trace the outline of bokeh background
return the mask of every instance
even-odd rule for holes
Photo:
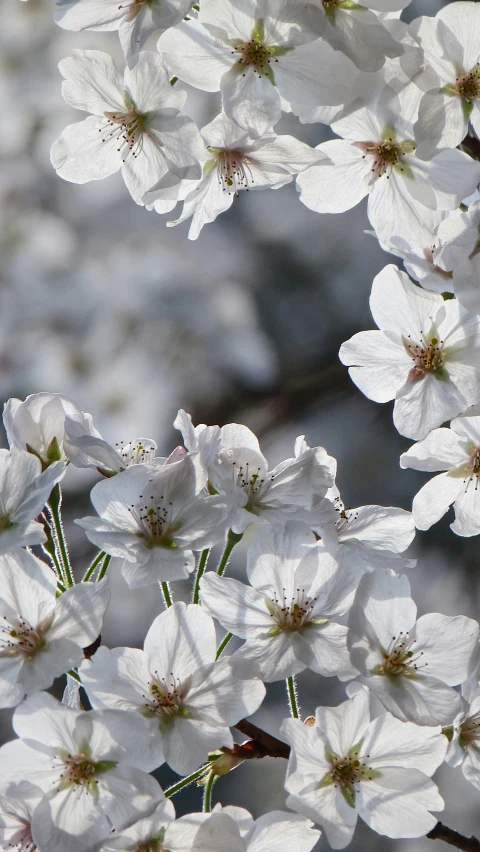
[[[394,262],[365,231],[370,229],[364,204],[339,216],[317,216],[299,203],[294,184],[274,191],[242,193],[230,211],[205,228],[198,242],[187,241],[188,224],[167,230],[165,219],[134,204],[119,175],[81,187],[56,177],[49,161],[49,147],[66,125],[85,117],[63,103],[57,62],[76,46],[108,50],[122,63],[116,34],[66,33],[52,23],[53,0],[1,0],[0,60],[0,398],[21,397],[43,390],[65,393],[93,415],[98,429],[112,442],[140,437],[153,437],[166,455],[181,441],[171,425],[180,406],[190,411],[195,423],[244,422],[257,433],[271,465],[290,455],[296,435],[305,434],[310,445],[322,444],[339,462],[338,484],[347,507],[372,503],[410,508],[412,497],[426,478],[415,471],[400,471],[398,457],[410,444],[393,430],[390,405],[375,405],[357,391],[337,357],[339,345],[356,331],[373,327],[367,303],[373,277],[387,262]],[[450,515],[429,532],[418,534],[410,553],[419,563],[409,574],[420,614],[430,610],[478,617],[479,583],[477,540],[457,538],[449,529]],[[163,606],[156,588],[129,592],[115,563],[111,565],[112,598],[103,635],[105,644],[140,646],[151,622]],[[215,799],[247,807],[254,814],[284,806],[284,761],[269,759],[245,764],[216,784]],[[480,833],[479,795],[460,773],[443,766],[437,779],[447,803],[443,821],[465,834]],[[73,519],[90,513],[88,492],[96,479],[88,472],[70,469],[65,483],[68,530],[77,571],[82,572],[92,556],[91,547]],[[309,673],[299,676],[300,703],[306,716],[319,704],[337,704],[345,695],[342,684]],[[389,841],[360,826],[350,848],[410,852],[433,849],[432,840]],[[255,720],[274,735],[287,711],[283,684],[273,684]],[[186,109],[203,127],[219,110],[219,97],[190,90]],[[286,115],[277,129],[315,145],[332,135],[323,125],[304,125]],[[174,799],[179,813],[200,807],[201,791],[192,787]],[[423,0],[404,10],[403,19],[436,12],[443,2]],[[11,712],[1,713],[0,741],[12,739]],[[242,545],[233,559],[231,573],[241,577],[245,567]],[[164,785],[173,782],[174,774],[163,768],[158,775]],[[189,599],[186,586],[177,595]]]

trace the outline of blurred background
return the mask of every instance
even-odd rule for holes
[[[57,64],[74,46],[108,50],[122,64],[116,34],[67,33],[52,24],[53,0],[1,0],[0,60],[0,397],[4,400],[44,390],[67,394],[94,417],[96,427],[111,442],[151,436],[165,456],[182,440],[171,425],[180,406],[190,412],[195,424],[245,423],[256,432],[271,466],[291,455],[295,436],[304,433],[310,446],[321,444],[339,460],[338,484],[347,507],[371,503],[411,508],[412,497],[426,479],[421,473],[399,470],[398,457],[411,443],[397,434],[392,423],[392,405],[375,405],[357,391],[337,357],[339,345],[357,331],[373,327],[367,301],[374,275],[391,259],[365,231],[369,226],[364,204],[340,216],[319,216],[300,204],[293,184],[276,191],[242,193],[229,211],[203,230],[198,242],[187,241],[188,224],[166,230],[164,217],[134,205],[119,174],[81,187],[58,179],[49,162],[49,148],[65,126],[85,116],[64,104]],[[419,533],[410,551],[419,563],[409,574],[419,612],[434,611],[478,617],[478,542],[457,537],[449,530],[450,515],[427,533]],[[255,815],[284,806],[284,761],[268,759],[247,763],[218,782],[214,799],[245,806]],[[105,644],[140,646],[150,623],[162,608],[160,593],[151,589],[129,591],[113,561],[111,567],[112,598],[103,634]],[[442,767],[437,780],[448,804],[441,820],[465,834],[480,833],[478,794],[458,770]],[[76,567],[81,574],[92,556],[91,546],[72,519],[90,514],[89,491],[96,479],[89,472],[70,469],[65,482],[68,531]],[[336,704],[346,696],[341,683],[309,673],[299,676],[300,703],[306,716],[319,704]],[[360,826],[350,848],[410,852],[433,849],[432,840],[389,841]],[[254,721],[275,735],[287,710],[283,684],[274,684]],[[219,97],[190,90],[186,110],[202,127],[218,113]],[[277,129],[315,145],[332,135],[324,125],[304,125],[286,115]],[[193,787],[174,798],[178,813],[200,808],[201,791]],[[413,3],[403,14],[405,21],[422,14],[434,14],[443,3],[427,0]],[[12,739],[11,712],[1,713],[0,741]],[[241,545],[233,560],[231,574],[243,576],[244,558]],[[158,776],[165,786],[176,777],[166,768]],[[188,587],[176,591],[187,600]]]

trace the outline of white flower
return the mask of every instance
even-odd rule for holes
[[[364,690],[336,707],[317,707],[314,725],[310,727],[293,718],[283,721],[281,732],[292,748],[285,785],[289,794],[287,806],[322,824],[331,846],[336,849],[343,848],[351,841],[358,815],[377,833],[395,838],[424,836],[437,822],[429,812],[443,809],[444,803],[430,777],[443,760],[448,744],[439,727],[428,728],[397,720],[388,713],[370,721],[368,692]]]
[[[192,426],[190,415],[181,410],[174,424],[182,433],[187,449],[193,452],[198,451],[211,486],[218,492],[236,501],[240,507],[230,525],[235,533],[242,533],[253,521],[274,522],[284,522],[288,519],[310,521],[313,505],[317,513],[326,513],[325,519],[334,517],[330,503],[322,498],[334,481],[333,460],[322,447],[308,448],[296,452],[303,439],[297,439],[295,458],[284,460],[272,470],[268,470],[268,463],[261,452],[258,439],[245,425],[228,424],[223,427]]]
[[[101,481],[92,489],[91,500],[100,517],[87,517],[75,522],[84,528],[90,541],[102,550],[123,560],[122,569],[126,582],[133,588],[156,582],[186,578],[195,566],[194,552],[211,546],[222,540],[229,525],[232,508],[227,499],[216,496],[207,496],[202,490],[204,482],[192,457],[185,454],[176,462],[158,467],[137,464],[111,478]]]
[[[308,166],[328,161],[324,155],[291,136],[277,136],[272,130],[257,139],[222,113],[201,131],[207,145],[208,158],[203,166],[203,178],[185,199],[182,216],[168,225],[176,225],[193,216],[189,239],[196,239],[204,224],[214,221],[217,216],[229,208],[240,191],[263,189],[268,187],[277,188],[291,182],[293,176]],[[154,186],[144,197],[144,203],[155,205],[156,191]]]
[[[209,752],[221,746],[234,746],[229,726],[258,710],[266,690],[258,679],[242,680],[233,676],[228,658],[215,662],[216,644],[214,621],[198,606],[177,602],[155,619],[146,636],[144,649],[118,648],[110,651],[103,647],[98,650],[91,660],[82,664],[80,674],[91,703],[96,708],[110,707],[135,711],[144,718],[144,725],[139,719],[138,726],[147,729],[159,748],[163,746],[165,761],[179,774],[185,775],[193,771],[206,760]]]
[[[37,786],[27,781],[13,782],[2,784],[0,796],[0,845],[3,849],[16,850],[20,852],[35,852],[36,847],[32,838],[31,829],[32,816],[37,805],[43,796],[43,791]]]
[[[314,166],[301,173],[297,179],[301,201],[316,212],[340,213],[353,207],[368,194],[368,213],[369,219],[380,241],[385,244],[398,235],[415,245],[428,245],[430,211],[455,209],[462,200],[473,192],[480,179],[480,165],[467,155],[457,150],[444,150],[427,163],[416,156],[413,129],[419,94],[417,87],[411,84],[397,94],[387,85],[366,104],[354,110],[347,110],[344,116],[332,122],[332,130],[343,138],[325,142],[318,146],[333,162],[332,166],[321,168]]]
[[[20,739],[8,743],[0,749],[0,778],[11,779],[21,777],[39,786],[45,794],[33,813],[31,827],[32,838],[37,846],[50,852],[84,852],[109,835],[112,826],[118,830],[153,809],[164,796],[156,780],[147,773],[158,766],[156,749],[144,728],[139,725],[135,714],[113,711],[78,711],[64,706],[47,693],[38,693],[26,700],[16,709],[13,719],[14,728]]]
[[[353,381],[368,398],[380,403],[395,399],[393,419],[399,433],[419,441],[446,420],[463,412],[469,404],[474,404],[480,397],[480,321],[478,317],[467,312],[454,300],[444,301],[440,295],[422,290],[411,282],[406,274],[389,264],[374,279],[370,300],[370,309],[380,331],[359,332],[341,346],[339,354],[341,362],[350,367],[349,372]]]
[[[312,527],[321,536],[322,544],[328,552],[332,554],[341,567],[350,571],[359,578],[365,571],[370,571],[379,566],[389,566],[397,570],[413,566],[416,562],[401,556],[411,543],[415,535],[415,526],[412,514],[400,508],[371,505],[346,509],[337,488],[333,487],[326,496],[333,502],[337,516],[330,522],[313,522]]]
[[[15,548],[42,543],[46,540],[43,526],[32,519],[38,516],[44,507],[54,486],[63,476],[65,469],[63,462],[53,462],[43,473],[41,461],[33,454],[13,447],[11,451],[0,449],[0,555]]]
[[[365,0],[360,4],[332,3],[327,0],[314,0],[314,6],[318,7],[317,18],[319,35],[335,49],[342,52],[352,60],[356,66],[364,71],[376,71],[384,65],[386,57],[394,58],[400,56],[404,50],[404,46],[394,39],[375,12],[400,9],[407,5],[411,0]]]
[[[205,155],[197,127],[191,119],[179,114],[187,94],[171,87],[167,68],[159,55],[151,51],[142,51],[134,68],[125,70],[123,80],[108,54],[98,51],[73,50],[69,57],[60,61],[59,68],[65,79],[62,88],[63,97],[73,107],[93,113],[83,121],[68,126],[54,144],[51,153],[52,164],[60,176],[77,184],[104,178],[121,169],[127,188],[136,202],[141,205],[144,194],[163,177],[168,178],[164,211],[171,210],[175,205],[182,187],[188,192],[189,181],[195,182],[201,175],[200,159]]]
[[[434,17],[422,16],[410,23],[409,32],[422,48],[423,59],[420,71],[411,75],[419,87],[425,91],[420,103],[418,118],[415,124],[415,138],[418,144],[418,156],[428,159],[439,149],[457,147],[467,134],[470,121],[476,134],[480,133],[480,70],[478,44],[480,36],[480,9],[472,1],[445,5]]]
[[[66,462],[68,458],[63,445],[65,429],[65,421],[67,417],[80,425],[86,416],[73,401],[61,394],[38,393],[28,396],[24,401],[14,398],[9,399],[4,407],[3,420],[10,447],[14,446],[38,456],[44,467],[58,460]]]
[[[191,852],[223,852],[227,849],[231,852],[278,852],[285,849],[291,849],[297,852],[310,852],[322,833],[313,828],[311,821],[298,815],[277,811],[266,813],[254,821],[248,811],[238,807],[216,805],[212,813],[204,815],[193,844]]]
[[[349,662],[346,641],[347,628],[335,622],[335,617],[344,614],[351,604],[356,583],[356,573],[340,569],[337,562],[316,543],[314,534],[303,524],[291,520],[283,526],[275,524],[260,529],[248,550],[247,573],[251,586],[207,572],[201,579],[201,604],[228,631],[247,640],[231,658],[234,671],[254,673],[267,682],[283,679],[309,668],[325,676],[337,676],[343,679],[354,677],[355,673]]]
[[[55,678],[81,663],[84,657],[82,649],[92,643],[99,635],[105,610],[109,600],[109,592],[106,582],[77,584],[56,598],[57,582],[54,572],[43,562],[26,550],[19,549],[14,552],[0,557],[0,707],[14,706],[26,695],[49,687]]]
[[[462,685],[462,704],[461,709],[451,728],[444,731],[450,740],[446,757],[446,762],[454,767],[461,766],[464,777],[478,789],[480,788],[480,686],[477,680],[472,678]]]
[[[150,34],[158,30],[164,31],[180,22],[188,12],[191,6],[191,0],[125,0],[121,3],[116,0],[103,0],[100,5],[97,0],[56,0],[57,10],[54,16],[55,21],[62,29],[77,31],[89,30],[98,31],[113,31],[118,30],[120,41],[129,65],[133,66],[138,59],[139,52],[144,45]]]
[[[466,414],[452,421],[449,428],[442,428],[434,430],[422,441],[413,445],[400,459],[401,468],[411,468],[428,472],[445,471],[434,477],[424,485],[414,498],[412,508],[415,525],[420,529],[428,529],[446,513],[450,505],[455,505],[455,522],[450,526],[454,532],[462,536],[472,536],[480,533],[480,496],[479,485],[480,463],[480,412],[477,406],[467,410]]]
[[[467,211],[458,210],[451,213],[449,217],[440,224],[437,232],[439,244],[436,248],[434,255],[434,260],[451,278],[455,295],[462,306],[473,313],[480,314],[480,291],[479,282],[480,270],[479,237],[480,215],[480,202],[476,201],[470,205]]]
[[[317,38],[318,33],[310,25],[310,8],[288,0],[278,0],[273,4],[268,0],[203,0],[197,20],[184,22],[160,36],[158,47],[172,72],[182,80],[200,89],[222,92],[223,109],[230,118],[259,136],[276,124],[281,114],[281,98],[290,103],[333,105],[347,103],[352,95],[352,87],[359,73],[349,59],[333,50],[327,43]]]
[[[420,725],[451,724],[459,708],[460,696],[451,688],[467,680],[478,641],[479,627],[477,622],[464,616],[449,617],[436,613],[430,613],[416,619],[417,608],[411,597],[408,579],[404,576],[399,576],[389,569],[378,569],[362,577],[349,616],[348,644],[352,663],[361,673],[367,686],[393,715],[401,719],[407,719]]]
[[[194,839],[199,827],[190,814],[175,820],[175,810],[172,801],[165,798],[149,816],[144,817],[118,833],[113,834],[102,843],[97,852],[161,852],[166,849],[170,852],[191,852]]]

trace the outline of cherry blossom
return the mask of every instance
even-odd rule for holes
[[[477,35],[480,31],[480,10],[473,2],[448,3],[434,17],[422,16],[414,20],[409,27],[410,33],[422,48],[423,60],[420,70],[412,74],[413,79],[425,93],[420,102],[418,118],[415,124],[415,138],[418,144],[417,155],[428,160],[439,149],[456,148],[467,134],[470,121],[476,133],[480,133],[480,71],[478,50],[476,44]]]
[[[391,567],[397,570],[415,566],[415,561],[401,555],[410,545],[415,535],[415,526],[412,513],[396,507],[385,507],[372,505],[355,508],[346,508],[335,486],[326,494],[335,507],[336,517],[329,523],[313,523],[313,529],[320,535],[323,547],[334,556],[341,567],[352,572],[359,578],[366,571],[370,571],[377,567]]]
[[[201,579],[201,604],[228,631],[248,641],[230,658],[235,670],[256,673],[266,682],[283,679],[308,668],[325,676],[336,675],[342,679],[354,678],[355,672],[349,663],[346,645],[346,628],[335,621],[335,617],[344,614],[351,604],[356,583],[356,572],[341,569],[333,558],[316,544],[314,535],[301,523],[290,521],[283,526],[275,524],[260,529],[249,547],[247,561],[248,586],[235,580],[217,576],[214,572],[207,572]]]
[[[110,478],[98,483],[92,490],[91,499],[99,517],[90,516],[77,521],[85,530],[90,541],[109,554],[122,559],[122,572],[129,585],[134,588],[156,582],[186,578],[195,566],[194,550],[201,550],[221,541],[226,532],[234,507],[223,497],[206,495],[202,490],[204,483],[191,456],[183,455],[174,463],[159,467],[137,464]]]
[[[238,424],[228,424],[223,427],[193,427],[190,416],[181,410],[174,424],[182,433],[186,447],[191,451],[198,451],[210,484],[215,490],[237,502],[239,507],[230,525],[235,533],[242,533],[253,521],[274,522],[285,522],[288,518],[307,521],[311,519],[311,510],[314,505],[317,517],[321,516],[325,521],[334,517],[331,505],[323,498],[334,479],[333,460],[322,447],[309,448],[307,444],[294,458],[285,460],[269,471],[267,461],[261,452],[258,440],[248,427]]]
[[[271,131],[259,138],[242,128],[222,113],[201,131],[207,145],[208,156],[203,168],[203,177],[196,187],[185,198],[182,216],[168,225],[177,225],[189,218],[193,217],[189,233],[189,239],[197,239],[204,225],[215,220],[218,215],[229,208],[240,191],[263,189],[267,187],[277,188],[290,182],[297,173],[310,165],[328,161],[324,154],[313,149],[291,136],[278,136]],[[144,196],[144,202],[155,207],[156,191],[155,186]]]
[[[451,727],[444,730],[445,735],[449,738],[449,745],[445,761],[454,767],[461,766],[464,777],[478,789],[480,789],[480,762],[479,755],[480,729],[480,686],[477,679],[471,678],[462,687],[462,706]]]
[[[393,715],[403,720],[407,719],[420,725],[451,724],[459,709],[460,696],[451,688],[465,681],[470,674],[479,634],[479,626],[476,621],[463,616],[448,617],[437,613],[429,613],[416,619],[417,608],[410,595],[410,586],[407,577],[397,575],[389,569],[378,569],[362,577],[349,616],[348,644],[352,664],[360,671],[367,686]]]
[[[334,3],[329,0],[315,0],[315,4],[318,8],[318,22],[319,34],[335,49],[346,55],[363,71],[377,71],[384,65],[386,57],[394,58],[403,54],[404,47],[394,39],[376,13],[378,11],[391,11],[408,5],[409,0],[365,0],[360,4],[351,5],[347,2]]]
[[[63,445],[65,430],[65,422],[67,417],[78,424],[82,424],[86,416],[73,401],[61,394],[38,393],[28,396],[24,401],[14,398],[9,399],[4,408],[3,420],[10,447],[14,446],[37,455],[45,468],[53,462],[60,460],[66,462],[68,458]]]
[[[49,567],[27,550],[18,550],[0,557],[0,707],[14,706],[27,694],[49,687],[55,678],[83,661],[83,648],[91,644],[99,635],[109,596],[106,580],[100,583],[82,583],[66,590],[60,597],[56,599],[57,583],[55,575]]]
[[[168,176],[167,200],[163,202],[165,212],[175,207],[182,186],[187,191],[190,182],[195,182],[201,175],[200,161],[204,156],[201,138],[193,121],[180,113],[187,93],[178,91],[170,85],[167,68],[159,55],[151,51],[142,51],[137,64],[132,69],[126,68],[122,78],[109,55],[100,51],[73,50],[69,57],[60,61],[59,68],[65,79],[62,89],[65,100],[73,107],[93,113],[83,121],[68,126],[54,144],[51,153],[52,164],[60,176],[75,183],[82,183],[107,177],[120,169],[128,189],[136,203],[141,204],[144,194],[163,177]]]
[[[233,738],[228,726],[256,711],[264,698],[265,688],[259,680],[251,678],[244,680],[234,677],[228,658],[215,662],[216,652],[214,621],[197,605],[186,606],[179,601],[157,617],[147,633],[143,651],[131,648],[99,649],[90,662],[84,662],[79,672],[92,705],[99,709],[106,707],[134,711],[142,717],[138,725],[148,731],[163,750],[166,762],[180,775],[192,772],[206,759],[209,752],[221,746],[233,747]]]
[[[388,712],[370,722],[367,690],[362,691],[336,707],[318,707],[315,714],[315,725],[308,726],[295,719],[285,719],[281,728],[282,735],[292,747],[285,785],[288,793],[287,806],[321,824],[333,849],[342,849],[352,840],[358,815],[377,833],[397,838],[424,836],[438,820],[429,812],[443,810],[444,803],[430,777],[443,760],[448,744],[439,727],[424,727],[397,720]]]
[[[463,536],[471,536],[480,534],[480,494],[478,490],[480,467],[480,408],[476,406],[467,410],[466,414],[452,421],[449,428],[435,429],[422,441],[413,445],[408,451],[401,456],[400,463],[403,468],[412,468],[427,472],[444,471],[428,481],[414,497],[412,510],[415,524],[419,529],[428,529],[446,513],[450,505],[455,505],[455,520],[451,527],[454,532]]]
[[[368,194],[368,217],[380,241],[387,242],[394,236],[399,235],[414,244],[423,244],[429,237],[428,221],[429,211],[454,209],[462,200],[473,192],[480,179],[480,165],[459,150],[443,150],[427,162],[417,157],[413,129],[413,122],[417,111],[419,90],[413,84],[397,94],[391,86],[385,86],[364,105],[361,101],[357,109],[349,109],[332,123],[332,129],[342,138],[322,143],[317,147],[333,161],[332,167],[319,169],[315,166],[305,170],[297,178],[301,201],[312,210],[323,213],[341,213],[353,207]]]
[[[103,0],[101,5],[95,0],[56,0],[55,22],[64,29],[78,31],[86,30],[103,31],[118,30],[120,41],[128,63],[131,67],[138,61],[140,51],[150,34],[158,30],[165,31],[181,21],[191,8],[191,0],[126,0],[120,4],[115,0]]]
[[[175,821],[175,810],[172,801],[164,798],[150,815],[146,816],[124,829],[120,832],[113,834],[102,843],[97,852],[159,852],[163,849],[167,849],[171,852],[190,852],[199,827],[190,814]]]
[[[41,460],[30,453],[13,447],[10,451],[0,448],[0,555],[15,548],[42,543],[46,541],[45,533],[42,525],[33,519],[41,513],[54,486],[63,476],[65,469],[63,462],[53,462],[43,473]]]
[[[302,7],[290,0],[256,0],[203,0],[197,20],[186,21],[169,30],[160,37],[157,48],[175,75],[186,82],[205,91],[221,91],[224,112],[232,119],[258,136],[273,127],[281,117],[281,100],[313,106],[343,104],[349,101],[358,71],[347,57],[335,51],[324,41],[317,38],[317,26],[311,27],[309,4]]]
[[[35,845],[50,852],[84,852],[110,834],[111,826],[119,830],[144,814],[150,812],[163,797],[161,788],[148,772],[156,767],[158,756],[144,728],[138,725],[135,714],[115,711],[78,711],[64,706],[46,693],[37,693],[18,706],[13,719],[14,729],[20,738],[4,745],[0,750],[0,778],[7,780],[22,777],[41,788],[45,794],[32,815],[31,832]]]
[[[280,849],[291,847],[300,852],[310,852],[322,833],[313,828],[312,822],[296,814],[274,811],[265,814],[254,821],[249,812],[241,808],[229,806],[223,807],[216,805],[211,815],[204,815],[192,847],[192,852],[224,852],[225,848],[232,852],[276,852]]]
[[[446,420],[463,412],[469,404],[474,404],[480,396],[480,324],[477,317],[464,310],[456,300],[444,301],[440,295],[420,289],[411,282],[406,274],[389,264],[374,279],[370,300],[370,309],[380,331],[359,332],[341,346],[339,359],[348,366],[351,378],[367,397],[377,402],[384,402],[395,399],[393,419],[396,427],[400,433],[414,439],[420,440]]]
[[[43,791],[37,786],[27,781],[13,782],[2,785],[0,796],[0,842],[4,849],[17,849],[21,852],[35,852],[36,848],[32,837],[31,828],[32,816],[37,805],[43,797]]]

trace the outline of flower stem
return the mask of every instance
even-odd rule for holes
[[[216,652],[216,660],[218,659],[229,642],[232,639],[233,635],[232,633],[227,633],[219,645]]]
[[[214,775],[211,771],[208,777],[204,788],[204,792],[202,808],[202,813],[210,813],[212,809],[212,796],[213,786],[216,781],[218,776]]]
[[[165,581],[160,584],[164,600],[165,605],[166,609],[172,605],[173,601],[170,588],[169,583]]]
[[[298,702],[298,696],[296,683],[295,676],[292,675],[286,679],[286,683],[288,699],[291,716],[296,719],[300,719],[300,714]]]
[[[209,768],[210,764],[208,763],[198,769],[190,775],[185,777],[164,791],[165,798],[169,798],[174,795],[182,789],[186,787],[205,774],[206,770]]]
[[[103,564],[101,568],[97,577],[97,582],[99,582],[103,579],[106,574],[111,559],[111,555],[106,554],[104,559]]]
[[[86,582],[90,580],[95,570],[98,566],[101,561],[106,555],[105,551],[100,551],[91,563],[84,576],[82,579],[82,582]]]
[[[60,563],[63,571],[66,586],[70,587],[74,585],[74,581],[68,551],[67,545],[64,533],[61,515],[61,507],[62,499],[61,490],[58,482],[52,490],[47,505],[53,522]]]
[[[51,528],[45,516],[41,516],[41,521],[47,540],[42,546],[43,551],[47,554],[57,575],[58,580],[58,584],[62,586],[62,591],[65,591],[65,577],[58,559],[56,547],[52,534]]]
[[[200,558],[198,564],[194,586],[192,598],[192,603],[197,604],[199,601],[199,586],[200,580],[204,573],[210,550],[206,549],[201,552]]]
[[[235,533],[230,529],[227,536],[225,548],[223,553],[219,564],[217,570],[217,575],[222,576],[225,570],[231,553],[235,545],[242,539],[243,535],[242,533],[239,534]]]
[[[69,670],[68,670],[67,674],[80,684],[83,684],[79,675],[75,670],[71,669]]]

